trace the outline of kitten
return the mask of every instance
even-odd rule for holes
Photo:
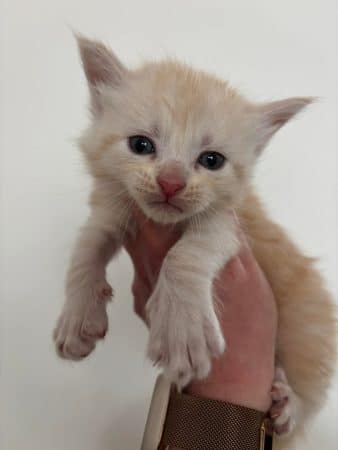
[[[106,303],[113,293],[105,278],[105,266],[123,245],[126,234],[134,232],[136,226],[132,216],[133,205],[137,205],[153,221],[183,227],[183,236],[169,251],[163,263],[155,289],[146,306],[150,325],[148,356],[161,365],[172,380],[182,387],[193,378],[203,378],[209,373],[212,357],[223,354],[225,343],[213,305],[212,282],[218,272],[238,250],[234,220],[235,211],[247,235],[256,257],[272,286],[279,309],[279,324],[277,348],[278,366],[273,391],[277,416],[274,420],[275,430],[281,434],[292,433],[297,422],[301,424],[322,405],[333,371],[335,359],[335,328],[333,303],[310,259],[302,255],[279,227],[268,219],[250,185],[251,175],[257,159],[275,132],[312,101],[308,98],[292,98],[265,104],[250,103],[225,82],[172,60],[156,63],[149,63],[134,71],[126,69],[113,53],[101,44],[79,37],[78,44],[90,91],[92,119],[90,126],[81,139],[81,147],[94,181],[90,202],[91,214],[80,235],[76,244],[66,282],[66,301],[54,334],[57,350],[61,357],[78,360],[86,356],[94,349],[96,341],[105,335],[107,328]]]

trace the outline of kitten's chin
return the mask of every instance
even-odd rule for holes
[[[189,218],[192,214],[184,210],[180,207],[176,205],[164,202],[158,201],[159,202],[154,201],[143,205],[139,205],[143,211],[149,218],[155,222],[163,224],[173,224],[181,222]]]

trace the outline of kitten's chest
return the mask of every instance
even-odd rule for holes
[[[141,213],[132,213],[129,219],[127,226],[124,223],[123,238],[123,243],[136,241],[142,238],[145,251],[151,251],[153,247],[157,248],[170,247],[182,237],[187,227],[187,223],[182,223],[166,225],[160,224],[155,222]]]

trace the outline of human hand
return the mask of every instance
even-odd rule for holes
[[[199,396],[226,401],[264,411],[269,409],[271,402],[270,392],[274,375],[277,314],[275,302],[270,286],[256,261],[244,236],[239,231],[242,246],[240,252],[226,265],[215,283],[216,293],[221,305],[217,304],[218,316],[227,344],[227,349],[221,357],[213,360],[211,372],[206,379],[195,381],[188,386],[187,391]],[[180,233],[167,226],[157,224],[147,219],[138,210],[136,217],[139,227],[139,231],[136,237],[127,241],[126,248],[132,259],[135,270],[133,286],[134,310],[145,321],[145,305],[155,285],[165,255],[180,237]]]

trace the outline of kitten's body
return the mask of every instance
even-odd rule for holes
[[[325,402],[327,392],[334,372],[336,355],[336,333],[335,308],[331,298],[324,286],[323,281],[314,265],[314,260],[303,255],[280,227],[269,219],[258,200],[253,194],[249,194],[237,211],[256,258],[264,272],[272,287],[278,307],[277,361],[284,368],[290,385],[301,401],[301,415],[298,419],[298,424],[292,436],[303,433],[303,427],[309,418],[316,413]],[[277,448],[287,446],[287,441],[276,442]]]
[[[136,232],[132,212],[135,205],[155,221],[174,224],[183,230],[182,237],[165,258],[155,289],[147,305],[150,328],[148,353],[152,360],[161,364],[174,381],[183,386],[194,377],[204,377],[209,372],[211,357],[224,352],[224,341],[213,306],[212,281],[219,270],[238,250],[234,220],[235,211],[249,239],[256,257],[271,284],[278,304],[279,318],[277,353],[278,364],[286,371],[287,379],[279,370],[275,385],[280,395],[290,397],[275,425],[281,431],[293,431],[293,420],[301,423],[319,408],[324,399],[332,375],[335,358],[335,328],[332,302],[310,260],[302,256],[279,227],[269,221],[252,192],[250,174],[256,158],[275,131],[308,103],[307,99],[291,99],[266,105],[252,105],[223,82],[174,62],[147,65],[138,71],[130,72],[102,45],[81,39],[80,48],[92,96],[93,123],[80,142],[95,182],[91,198],[91,215],[79,238],[67,278],[66,302],[55,333],[56,343],[61,356],[76,359],[86,356],[95,346],[95,342],[107,329],[106,302],[111,292],[105,277],[105,266],[123,244],[126,234]],[[147,135],[156,145],[156,151],[142,156],[133,154],[128,148],[128,136]],[[218,171],[202,165],[199,156],[226,154],[226,165],[221,165]],[[167,193],[168,186],[177,190],[174,195]]]

